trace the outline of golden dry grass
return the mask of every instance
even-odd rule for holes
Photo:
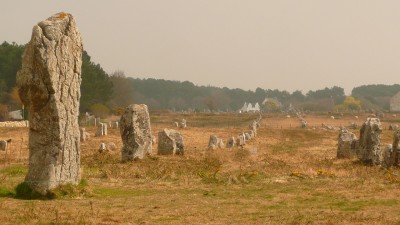
[[[121,143],[118,130],[110,129],[107,137],[92,137],[88,142],[82,143],[82,178],[89,182],[89,193],[76,197],[45,201],[41,200],[20,200],[13,198],[13,188],[24,179],[27,168],[27,128],[0,128],[0,139],[13,138],[11,152],[6,159],[4,152],[0,152],[0,224],[204,224],[400,224],[400,217],[398,213],[400,209],[400,172],[397,168],[387,171],[378,167],[369,167],[359,164],[356,159],[350,160],[336,160],[337,132],[318,129],[300,129],[298,121],[280,114],[265,114],[256,139],[251,140],[244,148],[210,150],[206,150],[210,134],[215,134],[225,140],[231,136],[237,136],[240,132],[248,130],[248,123],[258,115],[213,114],[195,114],[189,115],[161,113],[151,115],[153,134],[165,128],[173,128],[173,121],[185,118],[188,122],[188,128],[180,130],[184,137],[186,146],[184,156],[153,156],[137,162],[120,163],[120,151],[103,154],[96,152],[101,142],[115,142],[120,149]],[[332,125],[347,125],[356,120],[352,114],[333,121],[328,114],[307,115],[310,126],[319,127],[321,123]],[[391,131],[384,129],[381,142],[385,144],[391,143]],[[358,120],[360,126],[367,116],[361,116]],[[89,133],[94,134],[94,127],[87,127]],[[387,127],[389,123],[383,120],[383,128]],[[21,137],[25,140],[21,146]]]

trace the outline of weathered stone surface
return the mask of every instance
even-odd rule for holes
[[[109,142],[108,144],[107,142],[106,149],[109,151],[115,151],[117,148],[116,144],[113,142]]]
[[[358,154],[359,159],[363,162],[367,164],[378,165],[382,162],[382,152],[380,146],[381,137],[380,137],[382,130],[380,120],[377,118],[368,118],[366,122],[362,126],[360,130],[360,137],[359,144],[360,146]]]
[[[98,151],[102,153],[107,151],[107,147],[105,143],[101,143],[99,147]]]
[[[224,144],[222,139],[220,138],[218,138],[217,141],[217,147],[220,148],[225,148],[225,144]]]
[[[208,145],[208,149],[213,150],[215,150],[217,147],[218,137],[216,135],[212,134],[213,135],[210,135],[209,143]]]
[[[111,121],[111,126],[109,126],[113,129],[118,129],[119,127],[119,122],[117,121],[113,121],[112,123]]]
[[[349,126],[350,129],[358,129],[359,127],[355,122],[351,122]]]
[[[382,155],[383,153],[383,159],[382,166],[388,168],[390,168],[393,164],[393,157],[394,159],[393,152],[394,154],[392,144],[387,145],[384,149]]]
[[[345,129],[342,129],[339,134],[338,141],[337,158],[351,158],[351,156],[355,154],[357,142],[357,138],[356,135],[349,131]]]
[[[185,118],[184,120],[183,118],[179,124],[179,127],[182,128],[186,128],[187,126]]]
[[[228,138],[226,146],[228,148],[232,148],[236,146],[236,141],[234,137],[229,137],[231,138]]]
[[[392,166],[398,166],[399,164],[399,150],[400,130],[399,131],[398,129],[393,132],[393,143],[392,143],[390,151],[389,151],[386,149],[385,148],[384,157],[385,163],[388,168]],[[387,159],[388,158],[390,159]]]
[[[158,133],[158,154],[161,155],[183,155],[184,153],[184,141],[182,136],[178,131],[170,129],[164,129],[164,130]]]
[[[254,138],[257,134],[257,129],[259,126],[259,122],[255,121],[253,121],[249,126],[249,127],[254,133]]]
[[[388,128],[388,130],[398,130],[399,128],[400,127],[396,124],[390,124]]]
[[[244,132],[245,139],[246,141],[250,141],[251,140],[251,136],[247,131],[245,134]]]
[[[177,127],[179,127],[179,123],[178,122],[174,122],[174,126]]]
[[[300,127],[302,128],[306,128],[308,126],[308,122],[304,119],[301,119],[300,122]]]
[[[17,74],[16,81],[19,88],[19,95],[22,101],[29,111],[29,120],[30,124],[29,135],[29,170],[25,179],[31,188],[43,194],[61,184],[69,183],[76,184],[80,182],[80,137],[78,121],[81,77],[82,52],[83,48],[81,38],[72,15],[65,13],[59,13],[34,26],[31,39],[25,49],[22,59],[22,68]]]
[[[108,133],[107,126],[108,128],[107,123],[103,123],[99,122],[97,124],[97,129],[95,135],[96,137],[103,136],[107,136]]]
[[[152,140],[150,120],[147,105],[142,104],[138,105],[136,104],[132,104],[126,108],[124,113],[121,117],[119,125],[120,125],[120,131],[123,144],[122,151],[122,161],[128,161],[138,159],[142,159],[147,154],[152,154]]]
[[[222,139],[217,137],[216,135],[210,135],[210,138],[208,146],[209,149],[214,150],[217,148],[225,148],[225,144],[224,144]]]
[[[0,122],[0,127],[29,127],[29,121],[25,120],[26,121],[8,121]]]
[[[2,151],[6,151],[7,147],[7,141],[5,140],[0,140],[0,150]]]
[[[244,143],[246,143],[244,134],[239,135],[236,139],[236,145],[238,146],[242,146],[246,144]]]
[[[248,133],[250,134],[251,139],[254,138],[256,137],[254,136],[256,136],[254,131],[252,130],[251,129]]]
[[[84,142],[90,139],[90,134],[84,130],[86,129],[84,128],[80,128],[80,141],[83,142]]]
[[[156,144],[157,143],[157,139],[156,136],[152,135],[152,144]]]

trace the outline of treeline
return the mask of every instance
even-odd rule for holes
[[[128,78],[132,83],[134,91],[134,98],[136,102],[148,104],[153,109],[167,109],[183,110],[190,109],[198,111],[210,110],[234,111],[241,108],[245,102],[255,104],[257,101],[260,105],[266,98],[276,100],[282,104],[274,107],[268,110],[279,110],[276,107],[287,107],[290,105],[297,108],[301,108],[305,110],[330,110],[336,104],[342,103],[345,97],[343,88],[337,87],[327,88],[315,91],[310,91],[304,95],[301,91],[296,91],[292,93],[285,91],[258,88],[254,91],[238,89],[223,88],[208,86],[197,86],[190,82],[186,81],[182,82],[157,79],[142,79]]]
[[[209,86],[199,86],[187,81],[182,82],[158,79],[142,79],[127,77],[123,71],[117,71],[111,74],[107,74],[100,65],[92,62],[89,54],[84,51],[82,62],[82,78],[80,112],[91,112],[100,116],[104,116],[111,113],[119,114],[125,106],[134,103],[140,103],[147,104],[151,110],[167,109],[180,111],[190,109],[196,111],[235,111],[241,108],[245,102],[253,104],[257,102],[261,104],[266,98],[270,100],[268,104],[262,105],[263,109],[269,111],[285,110],[291,107],[298,109],[314,111],[328,111],[338,109],[344,110],[348,104],[359,104],[359,98],[364,109],[368,108],[382,110],[389,110],[389,98],[400,91],[400,85],[368,85],[354,88],[352,92],[353,99],[346,99],[343,88],[336,86],[308,92],[304,94],[300,91],[291,92],[274,89],[266,89],[258,88],[254,91],[249,90],[224,88]],[[19,109],[21,107],[15,85],[16,72],[21,68],[21,58],[25,45],[3,42],[0,46],[0,120],[2,111]],[[351,109],[357,109],[360,107],[352,105]]]

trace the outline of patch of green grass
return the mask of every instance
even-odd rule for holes
[[[296,142],[283,142],[275,145],[271,145],[270,148],[271,149],[273,153],[286,152],[292,152],[292,153],[296,152],[299,147],[299,144]]]
[[[48,194],[53,199],[69,198],[73,198],[81,196],[91,196],[91,190],[87,187],[89,187],[88,181],[84,179],[82,179],[78,185],[74,185],[69,183],[67,184],[61,185],[54,189],[49,191]]]
[[[52,197],[50,196],[44,196],[41,194],[33,190],[26,182],[21,182],[23,183],[18,184],[16,188],[15,189],[15,197],[18,199],[24,199],[28,200],[35,199],[46,199]]]
[[[0,170],[0,174],[2,174],[13,177],[22,176],[24,176],[27,172],[27,168],[23,166],[19,165],[14,165]]]
[[[7,189],[9,188],[0,187],[0,197],[14,197],[15,195],[15,191],[13,190]]]
[[[168,217],[161,217],[157,219],[157,221],[162,222],[169,222],[179,220],[179,217],[177,216],[170,216]]]
[[[342,211],[353,212],[355,212],[361,210],[364,206],[361,201],[357,202],[343,201],[339,201],[331,205],[333,206],[333,207],[338,209]]]
[[[45,200],[65,198],[71,198],[90,194],[90,190],[88,188],[88,183],[86,180],[82,180],[78,185],[74,185],[69,183],[67,184],[60,185],[54,189],[50,190],[44,195],[34,190],[25,182],[20,183],[15,189],[15,197],[18,199],[24,199],[28,200],[35,199],[40,199]]]
[[[127,197],[144,196],[149,195],[149,190],[126,189],[120,188],[115,188],[99,187],[95,187],[97,188],[93,188],[93,194],[95,197],[104,198],[102,197],[116,198]]]

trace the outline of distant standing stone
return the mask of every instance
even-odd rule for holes
[[[234,137],[229,137],[231,138],[228,138],[226,146],[228,148],[232,148],[236,146],[236,141]]]
[[[146,154],[152,154],[152,137],[151,132],[150,117],[148,111],[147,105],[142,104],[138,105],[134,104],[127,107],[124,113],[121,117],[119,125],[120,125],[120,132],[123,144],[122,151],[122,161],[129,161],[137,159],[143,159]]]
[[[107,128],[107,123],[103,123],[99,122],[97,126],[97,129],[95,135],[96,137],[103,136],[107,136],[108,133]]]
[[[0,150],[2,151],[6,151],[7,145],[7,141],[5,140],[0,140]]]
[[[213,135],[210,135],[208,147],[208,149],[213,150],[215,150],[217,147],[218,137],[216,135],[212,134]]]
[[[90,134],[84,130],[86,129],[84,128],[80,128],[80,140],[81,142],[85,142],[85,141],[89,140],[90,136]]]

